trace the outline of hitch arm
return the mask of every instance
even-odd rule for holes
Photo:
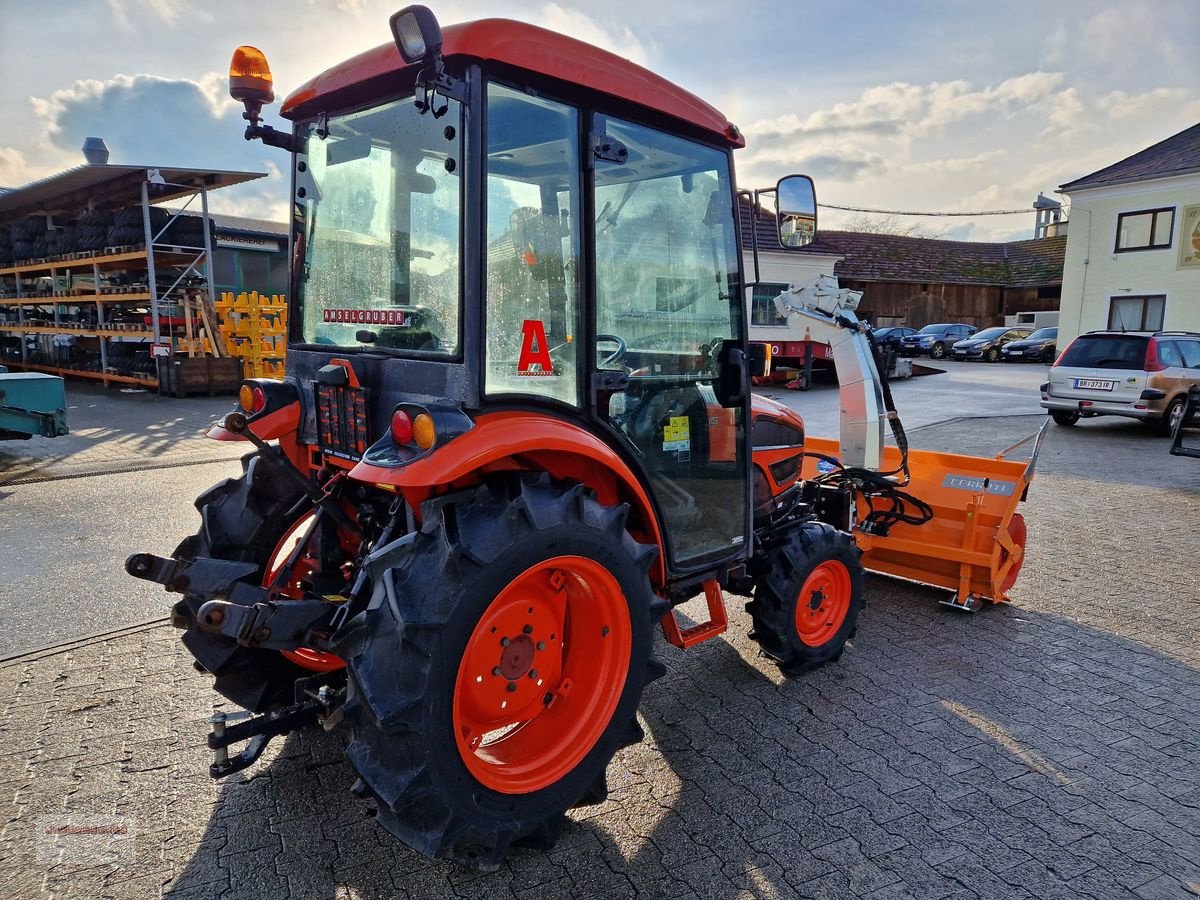
[[[242,770],[253,764],[261,755],[272,738],[317,721],[320,713],[324,708],[320,702],[314,700],[299,703],[281,710],[252,718],[245,722],[230,726],[226,723],[239,714],[230,715],[217,711],[209,721],[213,728],[207,739],[207,746],[214,751],[214,760],[209,769],[210,777],[221,778]],[[231,757],[227,748],[232,744],[244,740],[248,740],[247,746],[240,752]]]
[[[293,650],[316,643],[329,636],[333,629],[329,626],[341,605],[321,599],[287,600],[282,602],[267,600],[250,606],[224,600],[212,599],[200,606],[197,616],[198,626],[205,631],[227,637],[246,647],[280,650]]]
[[[257,571],[257,564],[200,558],[191,561],[166,559],[149,554],[135,554],[126,561],[126,570],[130,575],[163,584],[168,591],[184,594],[186,606],[194,616],[198,627],[206,632],[230,638],[242,646],[280,650],[293,650],[323,642],[333,631],[332,623],[342,604],[311,596],[303,599],[271,600],[267,589],[238,580]],[[186,617],[172,615],[172,622],[179,627],[187,627]]]

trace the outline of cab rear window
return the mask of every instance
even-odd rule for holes
[[[1147,340],[1145,336],[1124,335],[1102,336],[1085,336],[1078,337],[1059,361],[1058,366],[1109,369],[1132,369],[1139,370],[1144,368]]]

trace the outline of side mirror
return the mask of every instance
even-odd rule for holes
[[[779,243],[784,249],[796,249],[810,244],[816,236],[817,208],[814,183],[807,175],[790,175],[779,180],[776,187],[776,212]]]
[[[751,342],[748,346],[749,373],[752,378],[761,378],[770,374],[770,345],[759,342]]]

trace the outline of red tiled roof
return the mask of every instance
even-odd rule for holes
[[[1074,181],[1059,186],[1059,190],[1066,193],[1081,189],[1135,182],[1200,172],[1200,123],[1115,163]]]

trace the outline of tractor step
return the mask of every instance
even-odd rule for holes
[[[724,633],[727,629],[727,617],[723,597],[719,583],[713,579],[703,583],[710,621],[683,628],[681,627],[673,609],[668,611],[661,620],[661,625],[665,639],[676,647],[687,648]]]

